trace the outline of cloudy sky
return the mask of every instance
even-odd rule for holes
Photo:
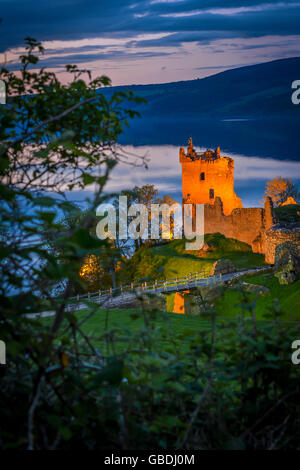
[[[66,79],[64,64],[77,64],[81,67],[90,69],[94,76],[105,74],[111,78],[114,85],[125,84],[156,83],[192,79],[209,75],[231,68],[282,58],[300,56],[300,1],[221,0],[19,0],[0,0],[1,35],[0,50],[0,61],[6,61],[14,68],[26,36],[33,37],[43,42],[46,52],[40,64],[57,72],[62,80]]]

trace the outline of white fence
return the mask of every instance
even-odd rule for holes
[[[210,276],[206,271],[199,271],[201,272],[191,273],[185,276],[162,280],[157,280],[149,282],[133,283],[115,288],[111,288],[106,290],[100,290],[96,292],[86,294],[76,297],[77,301],[88,300],[94,300],[97,298],[102,299],[112,297],[120,296],[131,293],[140,293],[146,292],[150,293],[163,292],[178,291],[205,284],[218,284],[222,279],[222,274],[215,276]]]

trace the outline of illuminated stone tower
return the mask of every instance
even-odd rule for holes
[[[193,147],[192,137],[190,138],[186,153],[183,147],[180,148],[179,155],[180,162],[182,166],[182,189],[183,203],[203,204],[207,203],[214,204],[216,196],[222,199],[223,207],[223,211],[225,215],[230,214],[233,209],[243,207],[241,200],[234,192],[234,161],[230,157],[220,157],[220,147],[217,147],[215,151],[207,150],[203,153],[196,152]]]

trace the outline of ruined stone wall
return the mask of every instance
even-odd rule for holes
[[[275,222],[272,200],[268,197],[263,208],[243,208],[241,200],[234,192],[234,160],[228,157],[221,157],[219,146],[215,151],[209,150],[203,153],[196,152],[190,137],[186,154],[184,148],[180,148],[179,159],[182,166],[182,186],[183,204],[192,204],[193,210],[193,230],[195,230],[195,204],[204,204],[204,233],[211,233],[219,232],[227,237],[236,239],[249,244],[254,252],[266,254],[266,262],[273,264],[276,246],[285,241],[294,241],[299,236],[291,231],[278,231],[274,232],[271,228]]]
[[[264,253],[264,242],[263,238],[264,230],[264,209],[260,208],[241,208],[235,209],[228,215],[224,214],[221,200],[218,197],[213,205],[205,204],[204,211],[204,227],[205,233],[212,233],[219,232],[227,237],[236,239],[251,245],[254,252]],[[260,237],[261,241],[260,243],[254,242],[258,237]]]
[[[289,241],[298,246],[300,256],[300,224],[293,223],[288,225],[283,226],[279,224],[274,225],[275,220],[274,217],[272,203],[270,197],[266,200],[264,208],[246,208],[234,209],[230,215],[224,215],[221,198],[217,198],[214,205],[205,204],[204,209],[204,229],[205,233],[212,233],[219,232],[227,237],[236,239],[249,244],[254,252],[265,254],[265,259],[267,263],[274,264],[276,247],[282,243]]]
[[[274,264],[275,260],[275,251],[277,246],[287,241],[291,242],[297,246],[300,254],[300,225],[291,224],[288,226],[282,226],[279,224],[277,224],[267,230],[265,234],[265,259],[267,263]]]

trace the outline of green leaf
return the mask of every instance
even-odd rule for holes
[[[84,184],[84,185],[88,185],[93,183],[95,181],[95,177],[90,174],[86,173],[85,172],[82,176],[82,180]]]
[[[116,361],[111,362],[108,366],[104,367],[102,371],[96,374],[90,386],[91,389],[95,389],[105,382],[107,382],[112,385],[118,385],[121,383],[123,376],[123,361],[119,360],[114,360]]]

